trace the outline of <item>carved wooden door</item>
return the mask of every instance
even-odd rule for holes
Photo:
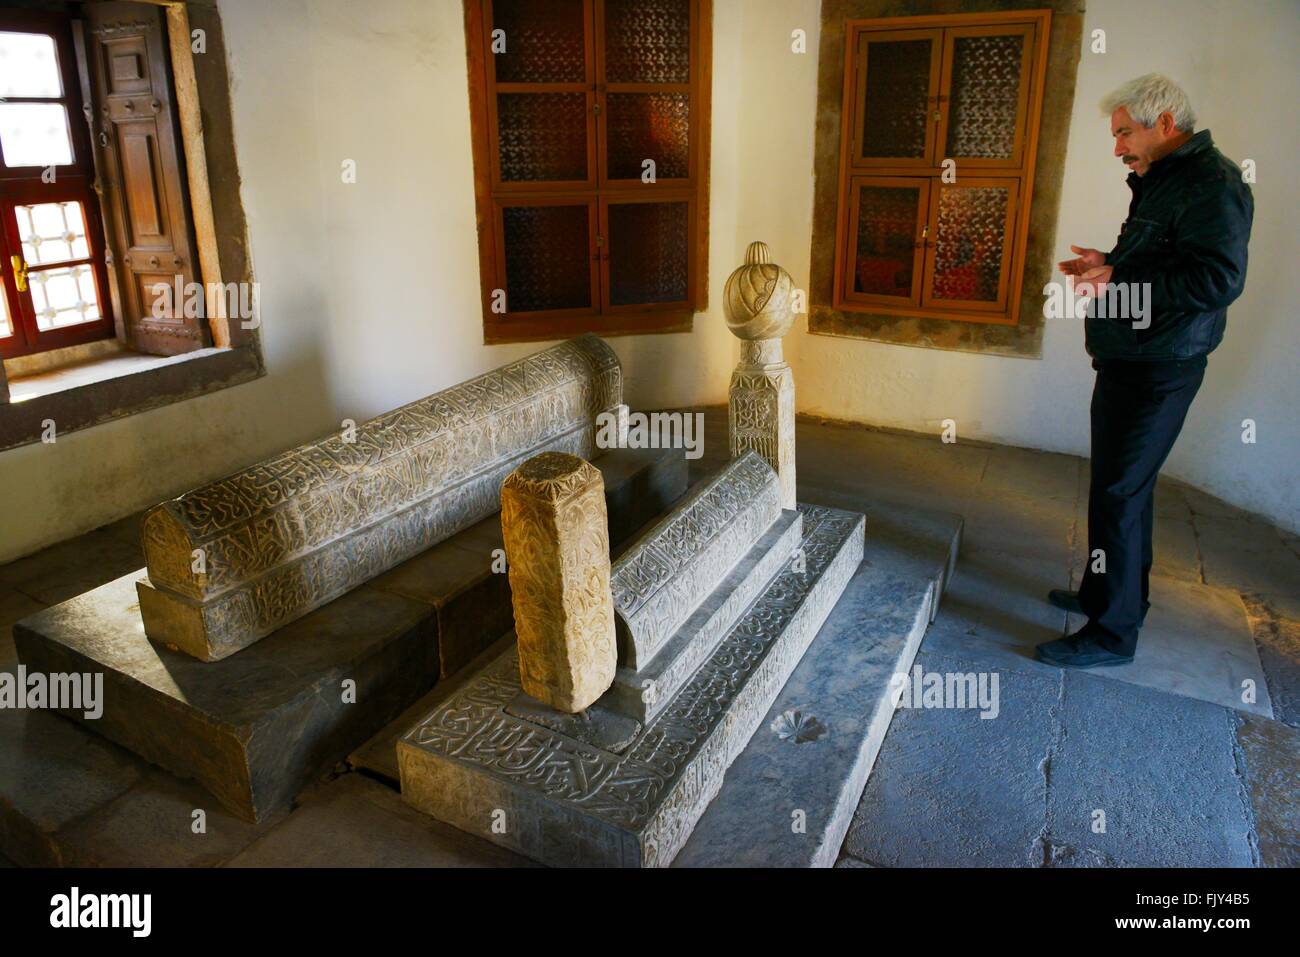
[[[163,10],[144,3],[87,3],[86,53],[93,103],[91,127],[104,189],[102,198],[109,224],[108,235],[127,345],[141,352],[163,355],[180,354],[212,344],[201,308],[205,297],[191,285],[200,281],[179,132],[168,81],[170,67]]]

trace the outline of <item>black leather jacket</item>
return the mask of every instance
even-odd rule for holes
[[[1151,283],[1146,328],[1136,328],[1133,314],[1109,318],[1105,307],[1091,308],[1085,322],[1086,351],[1095,358],[1152,361],[1189,358],[1208,354],[1221,342],[1226,324],[1226,308],[1243,292],[1247,268],[1247,248],[1253,217],[1253,197],[1240,168],[1215,149],[1209,130],[1204,130],[1152,165],[1144,177],[1130,172],[1127,181],[1133,193],[1128,217],[1114,247],[1105,257],[1113,268],[1110,283]]]

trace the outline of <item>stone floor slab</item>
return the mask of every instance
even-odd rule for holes
[[[1061,733],[1046,760],[1047,819],[1043,834],[1045,856],[1055,846],[1077,849],[1092,863],[1163,867],[1220,867],[1253,865],[1250,816],[1236,761],[1236,719],[1234,711],[1203,701],[1078,672],[1064,671],[1060,711]]]
[[[1242,595],[1250,625],[1267,683],[1274,718],[1296,728],[1300,728],[1300,609],[1293,609],[1292,604],[1271,596],[1267,597],[1255,594]]]
[[[1244,715],[1239,722],[1237,733],[1258,839],[1260,863],[1268,867],[1300,867],[1300,730],[1275,721]]]
[[[988,446],[988,459],[978,487],[992,496],[1032,497],[1038,499],[1054,499],[1072,505],[1077,497],[1079,472],[1083,463],[1078,457],[1007,446]]]
[[[76,597],[143,566],[143,553],[139,541],[130,542],[120,534],[102,528],[52,546],[28,557],[0,566],[0,584],[21,592],[45,605],[53,605]]]
[[[1030,866],[1036,863],[1036,841],[1041,831],[1047,788],[1041,765],[1055,734],[1053,718],[1059,695],[1059,678],[1007,671],[999,676],[999,708],[997,718],[983,719],[977,709],[901,708],[895,716],[843,845],[846,853],[877,866],[914,867]],[[925,673],[968,673],[980,670],[979,664],[960,657],[930,653],[923,648],[915,660]]]
[[[12,633],[12,626],[18,621],[44,609],[47,605],[11,588],[0,587],[0,668],[16,663],[17,659]]]
[[[220,865],[237,854],[288,813],[286,808],[257,825],[245,822],[224,809],[210,794],[194,783],[150,767],[138,783],[118,797],[62,829],[57,836],[62,865],[74,867],[210,867]]]
[[[1233,588],[1239,591],[1290,596],[1300,595],[1300,559],[1283,541],[1276,529],[1262,522],[1251,519],[1234,519],[1197,515],[1194,521],[1204,562],[1205,580],[1212,584]]]
[[[961,656],[974,654],[977,649],[1000,653],[998,667],[1027,667],[1036,671],[1044,667],[1032,659],[1035,645],[1061,637],[1065,633],[1066,613],[1050,604],[1046,597],[1049,589],[1065,587],[1069,568],[1063,564],[1053,565],[1032,556],[968,547],[963,550],[957,570],[934,625],[922,645],[928,651]]]
[[[1268,717],[1273,715],[1268,685],[1244,607],[1238,595],[1230,590],[1162,576],[1151,575],[1151,607],[1139,638],[1134,662],[1105,670],[1102,677],[1192,697]],[[1083,616],[1069,615],[1069,631],[1074,632],[1085,623]]]
[[[1017,497],[1011,500],[1001,500],[953,503],[952,508],[961,514],[965,522],[964,540],[972,548],[1031,556],[1056,565],[1070,562],[1074,545],[1075,527],[1074,502],[1068,502]]]
[[[389,868],[532,867],[532,861],[436,821],[405,805],[396,791],[359,773],[348,773],[319,787],[287,818],[229,862],[229,867]]]
[[[139,783],[147,771],[143,763],[115,745],[48,711],[0,710],[0,852],[22,866],[57,866],[65,862],[58,837],[59,830],[113,801]]]

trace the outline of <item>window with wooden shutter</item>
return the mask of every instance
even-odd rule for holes
[[[694,311],[703,307],[702,281],[707,267],[707,163],[710,0],[465,0],[485,341],[493,342],[569,336],[584,332],[674,331],[688,328]]]
[[[0,357],[11,358],[113,336],[113,317],[104,262],[104,235],[94,188],[94,170],[84,120],[73,38],[67,18],[35,10],[0,10],[0,285]]]
[[[161,8],[145,4],[104,2],[86,5],[85,49],[91,97],[96,106],[89,117],[101,176],[110,250],[110,267],[116,284],[124,342],[139,352],[172,356],[212,344],[206,318],[193,314],[206,297],[187,293],[199,279],[185,169],[172,91],[166,26]]]
[[[1013,325],[1018,312],[1050,13],[1044,10],[1002,14],[853,21],[846,23],[846,64],[842,127],[834,305],[835,309]]]

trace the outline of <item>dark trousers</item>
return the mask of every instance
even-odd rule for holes
[[[1097,374],[1091,406],[1091,477],[1088,514],[1088,554],[1078,599],[1092,629],[1099,628],[1098,639],[1108,649],[1125,655],[1134,653],[1141,621],[1149,604],[1149,574],[1153,560],[1154,490],[1158,473],[1179,434],[1192,401],[1203,380],[1206,360],[1198,359],[1145,363],[1107,360],[1094,362]],[[1104,572],[1093,572],[1099,549],[1104,556]]]

